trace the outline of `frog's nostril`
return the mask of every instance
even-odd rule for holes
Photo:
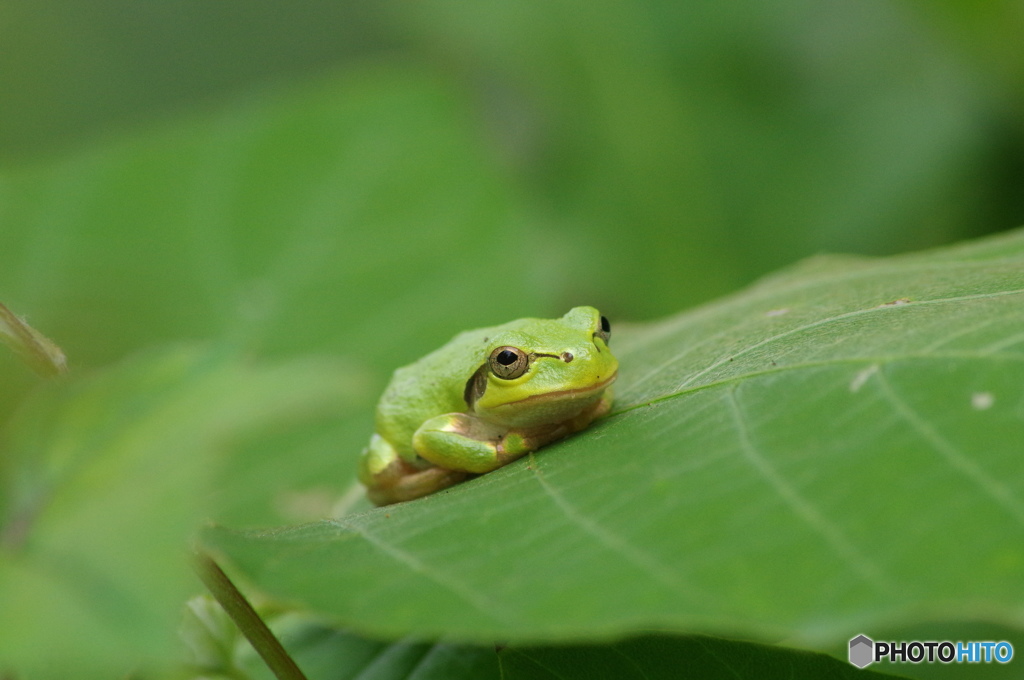
[[[569,363],[574,359],[574,357],[572,353],[568,352],[563,352],[560,357],[564,362]]]

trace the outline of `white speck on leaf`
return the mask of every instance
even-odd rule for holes
[[[987,410],[994,404],[995,400],[994,395],[989,392],[979,392],[973,394],[971,398],[971,405],[977,410]]]
[[[850,391],[856,393],[866,383],[869,378],[879,370],[879,367],[876,363],[856,373],[849,386]]]
[[[781,308],[779,309],[775,309],[765,312],[765,317],[772,317],[781,316],[789,313],[790,310],[787,308]]]

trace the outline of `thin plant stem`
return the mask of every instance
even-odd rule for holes
[[[196,554],[195,567],[200,578],[206,587],[279,680],[308,680],[294,661],[244,596],[214,560],[203,551]]]

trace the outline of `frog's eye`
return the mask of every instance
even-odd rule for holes
[[[605,344],[608,345],[610,341],[610,335],[611,329],[609,321],[605,316],[600,316],[600,328],[596,331],[593,336],[602,338]]]
[[[520,377],[527,371],[529,364],[529,355],[522,350],[511,346],[504,346],[495,349],[488,359],[490,370],[499,378],[510,380]]]

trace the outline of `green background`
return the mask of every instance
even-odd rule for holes
[[[527,315],[555,317],[576,303],[599,306],[644,375],[695,344],[710,348],[676,369],[695,376],[737,347],[756,346],[771,328],[739,324],[744,306],[698,307],[680,335],[642,324],[724,296],[781,267],[822,251],[884,256],[962,240],[1024,224],[1024,12],[1018,2],[704,3],[296,3],[110,2],[43,4],[17,0],[0,7],[0,300],[65,348],[73,370],[69,380],[45,386],[7,354],[1,355],[0,590],[18,601],[0,622],[20,636],[8,664],[112,670],[134,655],[159,668],[173,652],[166,633],[196,584],[180,561],[181,546],[205,518],[235,529],[292,524],[329,515],[351,480],[351,465],[372,427],[372,404],[393,369],[433,349],[458,331]],[[894,263],[888,285],[847,290],[840,284],[811,287],[806,320],[910,297],[915,300],[1017,290],[1012,258],[1008,273],[977,274],[971,284]],[[962,323],[965,353],[996,346],[1013,355],[1017,307],[987,304],[891,327],[853,329],[857,361],[884,339],[900,349],[931,347]],[[995,554],[978,590],[987,605],[968,610],[962,600],[923,617],[958,620],[935,635],[963,630],[963,618],[1019,628],[1019,591],[994,615],[987,599],[1016,557]],[[789,404],[776,427],[783,441],[828,442],[819,399],[794,399],[785,385],[768,380],[758,404]],[[893,372],[894,385],[932,396],[951,384],[976,393],[975,374],[1020,385],[1016,358],[985,369],[931,364],[918,381]],[[782,614],[760,603],[717,631],[826,649],[842,659],[844,641],[861,630],[802,636],[751,613]],[[853,460],[918,441],[884,439],[890,421],[867,408],[853,410],[843,439]],[[1010,408],[1002,425],[966,448],[1002,461],[1024,416]],[[364,633],[446,633],[429,627],[401,628],[408,605],[387,622],[341,620]],[[906,533],[910,564],[944,560],[914,538],[928,529],[921,514]],[[698,422],[682,432],[659,429],[654,444],[678,451],[706,434]],[[549,639],[589,642],[599,628],[584,610],[579,621]],[[635,400],[673,394],[672,373],[632,394],[624,371],[622,394]],[[602,632],[637,633],[664,619],[649,612]],[[636,423],[619,427],[613,457],[650,430]],[[720,522],[763,521],[755,501],[748,509],[721,509]],[[675,486],[663,497],[637,500],[649,513],[682,500]],[[957,422],[932,398],[927,424]],[[818,260],[825,273],[857,266],[844,260]],[[940,573],[947,586],[970,577],[967,568]],[[905,614],[886,619],[896,631],[922,617]],[[699,616],[672,630],[709,632]],[[790,548],[813,562],[818,553],[798,541]],[[758,589],[728,594],[751,606]],[[1016,245],[993,245],[998,257],[1013,258]],[[992,546],[1015,529],[994,524]],[[131,653],[113,643],[129,634]]]

